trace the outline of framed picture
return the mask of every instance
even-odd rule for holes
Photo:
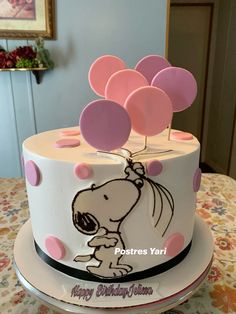
[[[30,39],[38,37],[53,39],[55,34],[54,25],[54,12],[55,8],[54,4],[54,0],[0,0],[0,38],[19,39]]]

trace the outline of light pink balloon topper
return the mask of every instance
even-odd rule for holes
[[[119,58],[115,56],[110,55],[106,55],[100,57],[94,61],[90,68],[88,77],[90,85],[94,92],[98,95],[103,97],[105,93],[105,87],[110,76],[116,72],[125,68],[126,67],[124,61]]]
[[[133,130],[139,134],[146,136],[152,136],[156,135],[160,133],[168,126],[172,119],[173,111],[172,104],[170,99],[165,92],[158,88],[149,86],[147,87],[143,87],[136,90],[127,98],[125,103],[125,107],[128,112],[130,117]]]
[[[105,98],[111,100],[112,100],[120,104],[120,105],[124,105],[126,99],[129,95],[129,94],[135,90],[140,87],[147,86],[149,85],[147,79],[140,73],[139,72],[132,69],[126,69],[117,72],[112,75],[108,81],[105,90]]]
[[[182,111],[191,106],[196,97],[197,93],[197,84],[195,79],[192,73],[182,68],[176,67],[170,67],[162,70],[158,73],[156,75],[153,79],[151,85],[159,88],[166,92],[166,94],[170,97],[173,107],[174,112]]]

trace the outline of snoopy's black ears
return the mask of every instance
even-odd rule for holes
[[[81,214],[80,212],[75,212],[73,215],[73,221],[74,225],[81,233],[91,235],[95,234],[99,229],[100,225],[96,218],[91,214],[89,213],[85,213]]]

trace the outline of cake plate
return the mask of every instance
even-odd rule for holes
[[[106,313],[129,313],[140,314],[155,310],[155,314],[160,313],[174,307],[188,299],[199,287],[209,272],[212,263],[213,249],[213,241],[211,233],[207,225],[196,215],[196,219],[191,249],[185,259],[175,267],[163,273],[153,277],[133,282],[107,284],[89,282],[83,281],[66,275],[52,268],[40,259],[35,250],[30,220],[24,224],[17,236],[14,247],[14,263],[17,275],[24,287],[32,294],[51,307],[64,313],[88,314],[93,313],[99,314]],[[130,295],[121,295],[111,296],[101,293],[102,289],[108,289],[112,287],[120,290],[129,289]],[[142,294],[134,293],[134,287],[140,286],[151,293]]]

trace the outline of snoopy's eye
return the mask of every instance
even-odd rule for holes
[[[108,200],[109,199],[107,195],[103,195],[105,200]]]

